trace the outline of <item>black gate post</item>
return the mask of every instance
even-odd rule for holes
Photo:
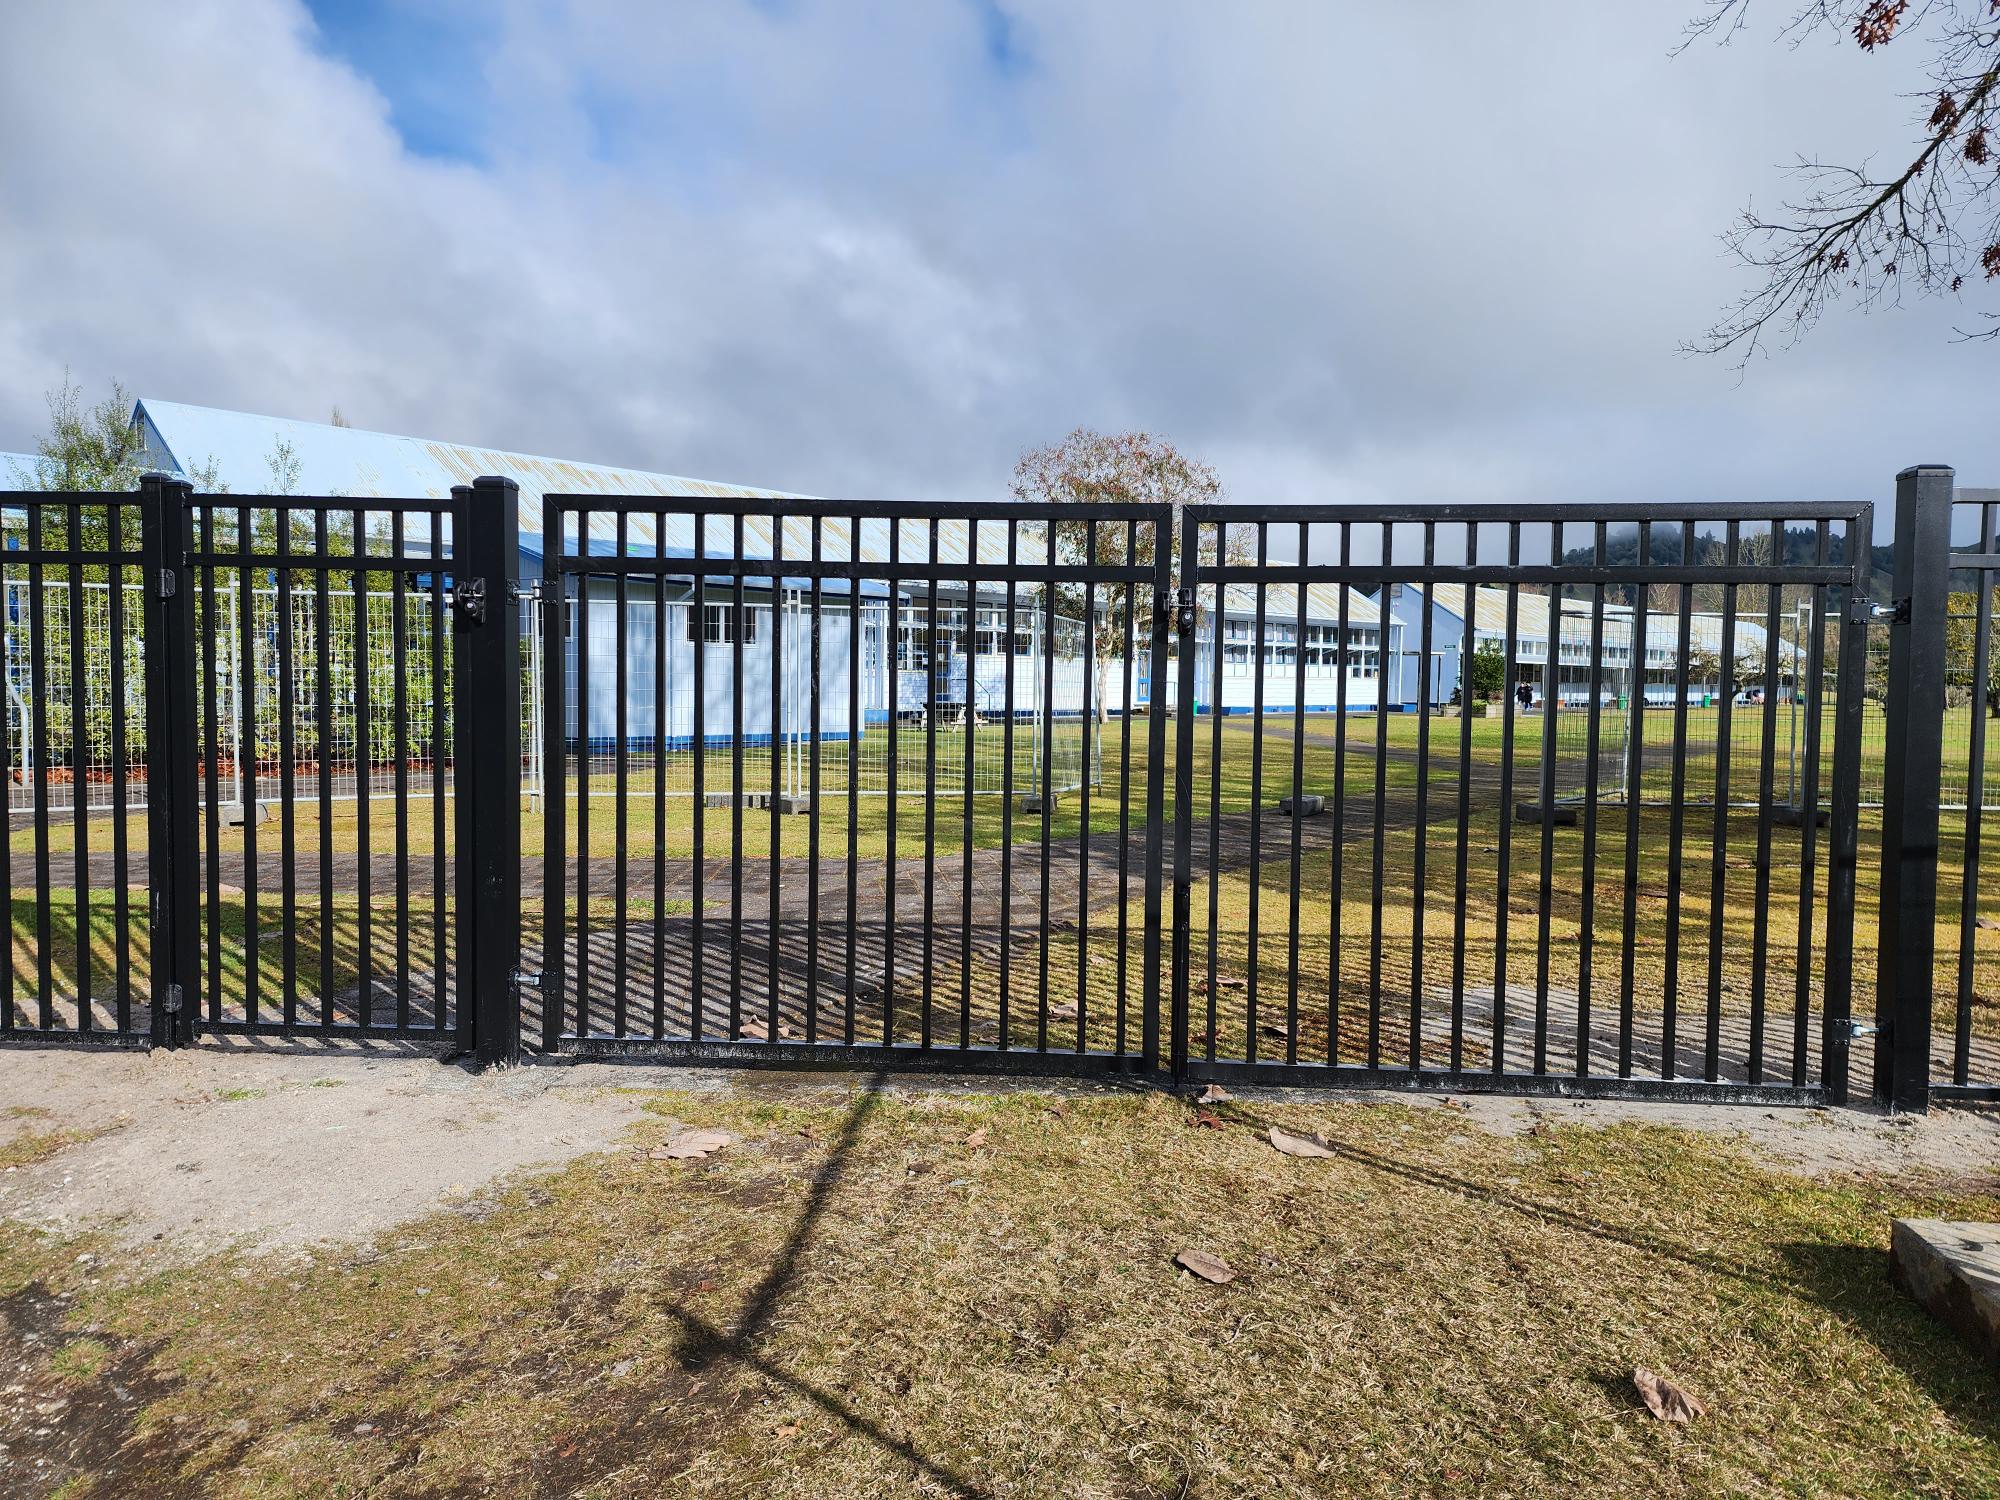
[[[1893,611],[1889,642],[1874,1086],[1877,1101],[1894,1110],[1925,1111],[1929,1104],[1945,644],[1954,471],[1948,466],[1922,464],[1898,474],[1894,528]]]
[[[454,741],[457,1026],[460,1045],[481,1067],[518,1058],[520,1043],[518,984],[521,920],[521,756],[518,487],[511,479],[487,477],[454,489],[453,557]]]
[[[156,1047],[173,1048],[192,1042],[199,974],[199,851],[196,809],[196,688],[192,572],[186,561],[191,541],[191,485],[162,474],[147,474],[140,481],[141,550],[144,585],[144,671],[147,791],[151,1040]]]

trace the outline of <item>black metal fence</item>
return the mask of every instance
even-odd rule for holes
[[[554,678],[546,692],[540,1033],[545,1047],[823,1063],[886,1058],[905,1066],[1149,1072],[1158,1068],[1165,721],[1134,715],[1141,685],[1163,681],[1171,516],[1155,506],[1077,506],[1053,526],[1046,507],[547,497],[542,656]],[[1057,661],[1065,610],[1086,622]]]
[[[1186,513],[1181,551],[1191,622],[1248,612],[1254,641],[1282,622],[1303,642],[1315,615],[1403,630],[1427,665],[1446,635],[1461,649],[1486,629],[1501,672],[1494,717],[1475,716],[1476,692],[1461,681],[1456,716],[1434,717],[1432,671],[1410,714],[1389,669],[1357,677],[1336,661],[1331,711],[1310,712],[1307,674],[1253,675],[1248,716],[1184,714],[1178,726],[1174,990],[1176,1073],[1193,1078],[1800,1100],[1845,1097],[1849,1033],[1862,631],[1845,614],[1865,584],[1871,511],[1866,506],[1416,507],[1388,509],[1199,507]],[[1777,796],[1778,706],[1804,693],[1804,784],[1792,803]],[[1531,635],[1551,672],[1566,632],[1586,642],[1579,694],[1522,672]],[[1227,702],[1224,654],[1183,653],[1180,702]],[[1664,636],[1664,682],[1608,692]],[[1720,622],[1717,660],[1704,669],[1690,643],[1697,609]],[[1704,716],[1713,750],[1699,778],[1688,765],[1690,719]],[[1754,630],[1762,642],[1754,674],[1743,674],[1737,636]],[[1807,618],[1804,645],[1785,643],[1779,621]]]
[[[2000,1095],[2000,959],[1982,852],[1999,492],[1958,492],[1947,469],[1899,478],[1893,597],[1871,603],[1871,506],[1191,508],[989,505],[547,496],[540,577],[523,588],[514,485],[486,479],[443,500],[203,496],[155,477],[137,495],[0,495],[0,646],[10,699],[0,740],[13,813],[3,861],[14,934],[0,1038],[178,1044],[202,1035],[394,1038],[504,1059],[520,1047],[754,1061],[1803,1102]],[[1873,1021],[1852,1014],[1856,931],[1877,930]],[[520,736],[523,667],[541,672],[539,744]],[[1967,789],[1940,821],[1940,779]]]

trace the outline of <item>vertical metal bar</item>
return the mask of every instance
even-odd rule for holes
[[[1171,1079],[1177,1089],[1185,1082],[1189,1050],[1192,914],[1192,803],[1196,705],[1200,520],[1190,509],[1183,518],[1176,639],[1178,678],[1175,706],[1176,740],[1173,813],[1175,846],[1170,960],[1171,990],[1168,1048]],[[1172,581],[1170,552],[1174,541],[1169,523],[1160,522],[1153,527],[1156,576],[1163,591]],[[1161,768],[1153,747],[1164,757],[1164,726],[1160,702],[1149,706],[1150,789],[1161,782]],[[1157,607],[1154,646],[1155,694],[1163,680],[1165,644],[1163,610]],[[1156,975],[1153,946],[1158,923],[1149,917],[1146,974]],[[1147,886],[1149,901],[1155,899],[1159,884],[1157,869],[1149,867]],[[1219,652],[1222,633],[1219,612],[1210,625],[1215,649]],[[1149,1068],[1157,1065],[1157,1037],[1146,1049]],[[1149,803],[1149,861],[1153,821]],[[1211,704],[1211,715],[1219,718],[1220,704]],[[1149,1018],[1157,1009],[1157,1000],[1147,1007]]]
[[[619,567],[614,579],[613,640],[613,828],[612,971],[613,1035],[622,1038],[628,1033],[627,977],[629,973],[629,868],[630,726],[628,713],[629,683],[629,573],[623,565],[629,554],[629,514],[622,509],[615,514],[613,548]]]
[[[408,654],[407,579],[402,565],[405,555],[405,519],[401,512],[392,515],[392,558],[394,562],[391,584],[393,714],[392,744],[396,762],[392,779],[395,793],[396,963],[396,1028],[406,1031],[410,1024],[410,926],[408,783],[408,700],[406,659]]]
[[[860,686],[862,637],[865,627],[860,566],[863,518],[857,516],[848,521],[849,641],[847,749],[846,910],[844,965],[843,1042],[852,1047],[856,1038],[856,962],[858,915],[858,813],[860,790],[860,743],[863,730]]]
[[[1368,1066],[1373,1069],[1381,1066],[1383,943],[1386,861],[1387,741],[1388,690],[1394,661],[1390,648],[1393,613],[1390,600],[1392,586],[1385,581],[1378,592],[1376,675],[1375,766],[1372,820],[1371,907],[1369,970]],[[1380,560],[1386,568],[1394,563],[1394,525],[1383,523]]]
[[[1477,651],[1476,621],[1479,586],[1469,579],[1461,587],[1461,628],[1459,658],[1460,739],[1457,772],[1458,783],[1449,1068],[1454,1073],[1463,1070],[1464,1014],[1466,968],[1466,921],[1469,891],[1469,835],[1471,811],[1473,687],[1471,677],[1472,660]],[[1481,529],[1476,521],[1466,526],[1466,561],[1469,568],[1478,566]]]
[[[52,907],[49,816],[48,649],[45,607],[46,587],[43,565],[45,542],[43,506],[35,503],[28,508],[30,619],[30,688],[32,699],[30,722],[35,838],[36,1024],[43,1032],[54,1030]]]
[[[593,579],[589,570],[592,512],[581,505],[577,510],[577,605],[575,639],[575,676],[577,688],[576,751],[577,760],[576,943],[577,990],[574,1035],[587,1036],[595,1030],[590,1020],[592,963],[590,950],[591,916],[590,910],[592,767],[592,739],[590,599]]]
[[[447,928],[451,906],[452,885],[447,867],[446,762],[452,757],[447,727],[450,723],[446,679],[446,655],[444,511],[433,508],[429,514],[429,553],[432,563],[428,600],[430,643],[430,673],[432,692],[430,745],[432,821],[432,989],[431,1025],[442,1032],[447,1026],[447,987],[450,970]]]
[[[1577,1035],[1575,1070],[1578,1078],[1590,1075],[1596,908],[1597,855],[1604,653],[1605,585],[1593,584],[1586,739],[1586,773],[1584,799],[1582,864],[1580,897]],[[1601,520],[1594,524],[1593,557],[1597,567],[1606,566],[1607,524]],[[1632,640],[1628,633],[1627,644],[1629,669]]]
[[[356,714],[357,874],[358,901],[357,924],[357,971],[358,1024],[366,1026],[373,1022],[372,913],[372,839],[370,827],[373,752],[371,737],[372,678],[368,645],[369,607],[365,510],[353,511],[354,582]]]
[[[318,1024],[324,1028],[334,1024],[335,965],[333,797],[333,693],[331,669],[331,635],[329,520],[325,507],[315,507],[314,521],[315,661],[316,670],[315,709],[316,758],[318,767],[318,828],[319,991]]]
[[[1146,830],[1144,888],[1141,1013],[1141,1065],[1147,1073],[1156,1073],[1160,1065],[1161,939],[1166,747],[1165,690],[1169,622],[1167,609],[1172,581],[1171,510],[1163,507],[1146,525],[1150,530],[1154,583],[1148,683]],[[1186,955],[1183,947],[1175,960],[1173,982],[1180,992],[1176,1007],[1174,1052],[1178,1071],[1184,1071]],[[1175,899],[1177,934],[1184,930],[1185,901],[1177,891]],[[1177,769],[1176,818],[1185,823],[1186,808]],[[1191,712],[1191,694],[1183,700],[1182,712]],[[1132,709],[1129,690],[1125,701],[1128,720]],[[1137,561],[1128,544],[1128,562]]]
[[[1344,879],[1346,734],[1348,711],[1348,686],[1351,669],[1349,637],[1353,585],[1344,581],[1337,583],[1337,650],[1335,692],[1336,702],[1330,872],[1329,965],[1327,1063],[1339,1065]],[[1339,527],[1339,557],[1342,568],[1352,567],[1352,524],[1343,521]]]
[[[296,708],[295,653],[291,561],[294,515],[281,501],[274,505],[278,675],[280,844],[281,848],[282,1014],[285,1026],[295,1026],[298,1021],[296,835]]]
[[[1805,737],[1799,805],[1801,846],[1799,899],[1796,944],[1792,1079],[1794,1086],[1805,1087],[1808,1073],[1809,1020],[1812,1000],[1811,961],[1813,946],[1813,910],[1816,903],[1822,720],[1827,587],[1815,586],[1810,601],[1810,637],[1803,673],[1794,654],[1795,695],[1809,681],[1811,695],[1806,701]],[[1826,566],[1829,555],[1829,524],[1823,519],[1816,523],[1815,566]]]
[[[1976,590],[1971,720],[1961,888],[1957,997],[1953,1045],[1952,1082],[1963,1087],[1969,1080],[1976,936],[1978,931],[1986,730],[1989,696],[1993,579],[1983,568],[1975,572]],[[1988,502],[1980,504],[1979,551],[1989,555],[1995,550],[1995,504]]]
[[[664,561],[666,556],[667,514],[664,508],[654,513],[654,629],[653,676],[654,723],[652,740],[653,760],[653,846],[652,999],[651,1032],[656,1041],[666,1035],[666,982],[667,943],[666,904],[667,828],[666,811],[670,729],[668,655],[673,645]]]
[[[1763,685],[1764,691],[1758,797],[1758,845],[1753,916],[1750,1041],[1747,1080],[1754,1084],[1763,1082],[1772,848],[1772,809],[1775,777],[1776,707],[1779,687],[1780,623],[1782,592],[1778,583],[1766,584],[1766,606]],[[1771,523],[1771,567],[1784,565],[1785,538],[1783,521]]]
[[[8,820],[6,837],[0,840],[0,895],[4,900],[8,931],[4,976],[0,976],[0,1033],[11,1033],[24,1023],[16,1008],[17,957],[14,909],[14,870],[12,844],[13,782],[11,770],[0,783]],[[158,500],[150,481],[144,481],[141,512],[144,596],[150,602],[157,588],[156,554],[164,556],[158,536]],[[160,653],[153,631],[154,612],[149,602],[146,613],[145,663],[147,689],[149,846],[159,794],[153,769],[155,742],[150,731],[155,716],[151,663]],[[16,652],[13,594],[7,578],[4,549],[0,549],[0,666],[11,675]],[[11,768],[16,762],[11,706],[0,703],[0,766]],[[155,975],[159,976],[162,935],[156,894],[148,940]],[[163,1011],[154,1006],[154,1027],[157,1031]],[[149,873],[157,869],[156,855],[149,853]],[[26,725],[22,728],[25,754]]]
[[[700,571],[706,560],[705,535],[706,515],[697,508],[692,516],[695,566],[689,620],[692,661],[692,863],[690,1019],[690,1039],[698,1041],[703,1038],[705,1009],[705,834],[707,737],[706,732],[706,676],[708,603],[706,575]]]
[[[784,739],[784,707],[783,630],[785,583],[783,575],[784,516],[771,517],[773,573],[772,577],[770,646],[771,710],[770,735],[768,909],[766,1040],[775,1043],[780,1037],[780,994],[782,979],[780,943],[783,792],[781,756]]]
[[[1013,821],[1015,790],[1016,663],[1018,535],[1019,520],[1011,518],[1007,521],[1004,684],[1005,716],[1002,749],[999,920],[999,1047],[1004,1050],[1011,1046],[1010,1017],[1012,953]]]
[[[805,1033],[807,1043],[817,1042],[820,904],[821,790],[823,718],[821,697],[823,610],[823,521],[817,514],[810,520],[810,596],[808,714],[809,730],[807,812],[808,816]]]
[[[922,969],[920,1028],[921,1045],[928,1051],[932,1042],[933,989],[935,980],[934,941],[936,813],[936,744],[938,653],[938,520],[933,516],[928,523],[928,552],[927,623],[925,671],[925,819],[924,823]]]
[[[1050,872],[1050,825],[1053,797],[1054,655],[1057,591],[1052,579],[1043,585],[1043,618],[1042,665],[1043,711],[1040,729],[1039,759],[1041,774],[1040,830],[1039,955],[1037,1029],[1037,1051],[1048,1050],[1050,939],[1051,929]],[[1045,561],[1053,566],[1057,555],[1056,536],[1053,523],[1044,523]]]
[[[1647,627],[1650,583],[1637,584],[1633,601],[1632,650],[1634,680],[1629,708],[1625,808],[1625,835],[1622,914],[1618,1077],[1632,1077],[1638,896],[1645,755],[1645,713],[1648,664]],[[1650,570],[1652,559],[1651,522],[1641,521],[1637,528],[1637,555],[1640,567]]]
[[[1305,650],[1308,586],[1303,575],[1296,585],[1293,654],[1294,697],[1292,721],[1292,768],[1290,794],[1289,899],[1287,957],[1286,1061],[1290,1066],[1298,1063],[1301,871],[1303,823],[1303,757],[1305,737]],[[1310,559],[1310,528],[1302,522],[1297,529],[1298,561],[1303,571]]]
[[[1425,965],[1424,961],[1429,807],[1429,785],[1431,766],[1430,736],[1433,701],[1432,667],[1434,643],[1434,611],[1431,593],[1435,554],[1435,522],[1425,521],[1422,532],[1422,560],[1426,577],[1417,595],[1423,612],[1419,630],[1418,676],[1418,732],[1415,828],[1412,856],[1412,916],[1409,1067],[1413,1072],[1421,1069]]]
[[[1252,767],[1249,801],[1249,842],[1247,930],[1246,949],[1245,1060],[1253,1063],[1257,1058],[1257,1040],[1260,964],[1261,828],[1264,808],[1262,779],[1266,664],[1268,660],[1267,584],[1260,578],[1254,585],[1253,627],[1250,649],[1252,674]],[[1260,571],[1268,567],[1268,521],[1254,521],[1257,565]]]
[[[459,1013],[461,1036],[469,1029],[475,1061],[483,1066],[510,1061],[519,1056],[520,1010],[515,990],[520,957],[521,859],[520,817],[521,755],[518,487],[512,479],[480,477],[463,497],[456,490],[455,549],[465,576],[484,581],[484,609],[460,609],[455,623],[455,684],[461,709],[454,726],[459,774]]]
[[[744,769],[745,710],[747,691],[744,668],[746,639],[749,629],[744,576],[739,567],[732,576],[731,626],[729,631],[731,660],[731,883],[729,981],[729,1040],[741,1041],[743,929],[744,823],[745,780]],[[745,561],[745,517],[739,512],[733,517],[733,560]]]
[[[980,584],[971,571],[979,564],[978,520],[967,520],[966,558],[967,564],[964,649],[965,677],[962,710],[965,732],[963,770],[961,908],[959,1047],[970,1047],[973,955],[973,920],[974,772],[980,600]]]
[[[130,788],[128,759],[126,659],[130,627],[123,604],[129,560],[129,506],[119,503],[106,506],[107,538],[112,556],[108,566],[108,621],[111,651],[109,696],[113,880],[113,915],[115,958],[115,1029],[122,1035],[132,1031],[131,994],[133,945],[130,918],[130,881],[127,819]],[[8,932],[8,968],[12,967],[12,910],[10,901],[6,906]],[[0,766],[5,766],[4,727],[0,727]],[[5,1001],[0,999],[0,1030],[6,1026]],[[4,584],[0,584],[0,615],[5,613]],[[11,818],[6,834],[0,841],[11,845]],[[7,716],[4,705],[0,705],[0,724]],[[0,648],[0,663],[7,660],[4,648]]]
[[[1220,843],[1224,699],[1224,650],[1227,586],[1219,581],[1216,585],[1212,647],[1213,699],[1212,706],[1209,805],[1206,1007],[1205,1058],[1211,1062],[1216,1058],[1219,1001],[1218,986],[1219,891],[1221,878]],[[1227,562],[1229,522],[1218,521],[1215,528],[1217,568]]]
[[[242,821],[244,929],[243,952],[245,1018],[253,1024],[260,1019],[260,967],[259,896],[257,876],[258,761],[256,737],[257,705],[256,682],[253,511],[247,506],[237,507],[236,543],[239,604],[239,684],[240,718],[238,726],[237,769]]]
[[[1843,621],[1840,635],[1829,832],[1825,988],[1822,1040],[1822,1073],[1829,1103],[1848,1102],[1855,872],[1858,861],[1858,808],[1860,749],[1867,651],[1865,590],[1872,574],[1873,507],[1869,504],[1844,530],[1843,558],[1854,571],[1846,596],[1850,616]]]
[[[1710,1082],[1718,1081],[1722,998],[1724,918],[1727,896],[1727,860],[1730,795],[1730,744],[1735,686],[1735,664],[1737,584],[1723,585],[1723,615],[1721,627],[1714,808],[1712,825],[1710,910],[1707,961],[1707,1018],[1703,1076]],[[1733,520],[1726,524],[1726,564],[1734,568],[1740,558],[1740,523]]]
[[[1080,1055],[1085,1049],[1088,1002],[1089,874],[1092,767],[1092,738],[1098,720],[1093,696],[1096,640],[1095,583],[1087,572],[1085,581],[1082,625],[1083,647],[1083,675],[1080,708],[1081,737],[1080,742],[1077,941],[1076,1050]],[[1094,569],[1097,564],[1097,521],[1085,521],[1087,567]]]
[[[1505,713],[1503,720],[1501,786],[1497,851],[1495,956],[1491,1018],[1492,1050],[1491,1069],[1496,1075],[1505,1071],[1508,947],[1511,890],[1512,824],[1514,816],[1514,740],[1519,709],[1518,654],[1519,589],[1510,572],[1520,567],[1520,521],[1508,522],[1508,564],[1510,575],[1506,588],[1504,657]]]
[[[1551,933],[1554,868],[1554,807],[1556,794],[1557,716],[1560,702],[1563,619],[1563,587],[1558,583],[1549,586],[1547,638],[1544,645],[1541,750],[1538,785],[1540,824],[1540,866],[1538,874],[1538,931],[1532,1071],[1538,1076],[1547,1075],[1550,972],[1553,945]],[[1563,555],[1564,526],[1559,521],[1551,526],[1552,560],[1560,562]]]
[[[1890,632],[1883,824],[1875,1092],[1877,1101],[1895,1110],[1925,1111],[1929,1103],[1934,965],[1939,792],[1943,718],[1945,621],[1949,586],[1950,518],[1955,473],[1947,466],[1908,468],[1897,476],[1893,589],[1895,610]]]
[[[1688,791],[1686,778],[1688,697],[1691,684],[1690,656],[1693,585],[1683,582],[1677,586],[1678,620],[1672,762],[1669,793],[1670,813],[1664,968],[1662,1038],[1662,1078],[1672,1079],[1678,1071],[1677,1049],[1684,817]],[[1680,559],[1684,567],[1694,564],[1694,522],[1683,522]]]
[[[900,559],[901,519],[889,518],[889,586],[885,651],[888,712],[886,834],[884,892],[884,963],[882,983],[882,1042],[886,1046],[894,1042],[894,989],[896,973],[896,884],[897,800],[899,772],[898,742],[900,738],[900,655],[903,641],[902,604],[897,572]]]
[[[69,648],[70,746],[76,964],[75,1028],[81,1035],[92,1031],[92,908],[88,855],[89,792],[88,741],[89,705],[84,667],[87,626],[81,553],[85,545],[85,509],[79,504],[68,511],[66,534],[69,557]]]
[[[567,582],[561,568],[565,542],[564,510],[558,501],[545,495],[543,509],[543,760],[543,859],[542,1050],[552,1052],[559,1043],[566,1006],[569,932],[567,895],[569,763],[567,736],[567,696],[570,674],[566,651],[569,623]],[[462,577],[468,543],[454,516],[452,573],[455,588]],[[454,797],[460,794],[466,769],[454,752]],[[698,765],[693,817],[698,829],[701,818]],[[699,932],[699,878],[697,874],[694,923]],[[461,992],[459,1006],[461,1016],[465,1009]]]
[[[1126,986],[1128,965],[1129,919],[1129,865],[1131,753],[1131,724],[1134,712],[1134,690],[1136,635],[1136,583],[1128,579],[1124,589],[1124,630],[1121,690],[1120,766],[1118,842],[1118,892],[1114,1051],[1122,1057],[1126,1052],[1127,1016]],[[1148,675],[1149,720],[1164,711],[1165,684],[1159,677]],[[1129,568],[1137,563],[1139,522],[1127,521],[1124,560]],[[1155,760],[1149,764],[1149,780],[1163,775],[1165,767]],[[1153,605],[1155,612],[1165,607],[1165,595],[1158,595]]]

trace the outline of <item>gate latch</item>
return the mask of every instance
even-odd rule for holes
[[[1191,638],[1194,633],[1196,614],[1193,589],[1182,588],[1174,591],[1166,608],[1169,633],[1184,638]]]
[[[1911,601],[1907,597],[1888,603],[1878,602],[1857,598],[1851,604],[1850,615],[1853,622],[1862,624],[1883,622],[1892,623],[1908,623],[1911,618]]]
[[[459,580],[455,589],[453,601],[455,610],[474,624],[483,624],[486,619],[486,580],[482,577],[469,577]]]
[[[1875,1036],[1881,1033],[1882,1028],[1875,1024],[1853,1019],[1849,1019],[1846,1023],[1846,1034],[1850,1040],[1868,1036]]]

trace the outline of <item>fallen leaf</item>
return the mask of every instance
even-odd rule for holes
[[[935,1165],[925,1161],[917,1161],[906,1165],[906,1173],[910,1175],[922,1175],[931,1172]]]
[[[1981,930],[2000,930],[2000,919],[1989,917],[1978,917],[1975,925]]]
[[[1206,1128],[1219,1129],[1223,1128],[1223,1123],[1219,1117],[1210,1111],[1198,1110],[1195,1116],[1193,1123],[1196,1128]]]
[[[775,1435],[781,1438],[789,1438],[798,1436],[802,1428],[796,1423],[786,1423],[774,1429]]]
[[[987,1131],[985,1127],[980,1127],[971,1132],[965,1139],[963,1144],[969,1147],[978,1148],[985,1145],[987,1138]]]
[[[1698,1399],[1674,1382],[1640,1366],[1633,1371],[1633,1382],[1649,1411],[1658,1420],[1685,1424],[1707,1412]]]
[[[1068,1113],[1068,1106],[1062,1101],[1058,1100],[1048,1105],[1048,1113],[1060,1120],[1065,1119]]]
[[[708,1279],[703,1279],[696,1284],[694,1290],[699,1293],[712,1292],[718,1289],[718,1283]]]
[[[1217,1083],[1210,1083],[1199,1097],[1197,1102],[1203,1104],[1209,1104],[1229,1101],[1233,1099],[1233,1095]]]
[[[1225,1284],[1234,1280],[1237,1273],[1218,1257],[1199,1249],[1184,1249],[1175,1258],[1177,1264],[1203,1279],[1216,1284]]]
[[[1271,1126],[1268,1133],[1271,1145],[1282,1153],[1297,1157],[1320,1158],[1334,1158],[1337,1154],[1332,1145],[1316,1134],[1310,1135],[1299,1135]]]
[[[700,1159],[733,1144],[733,1138],[724,1132],[712,1130],[686,1131],[648,1154],[654,1160],[677,1160]]]

